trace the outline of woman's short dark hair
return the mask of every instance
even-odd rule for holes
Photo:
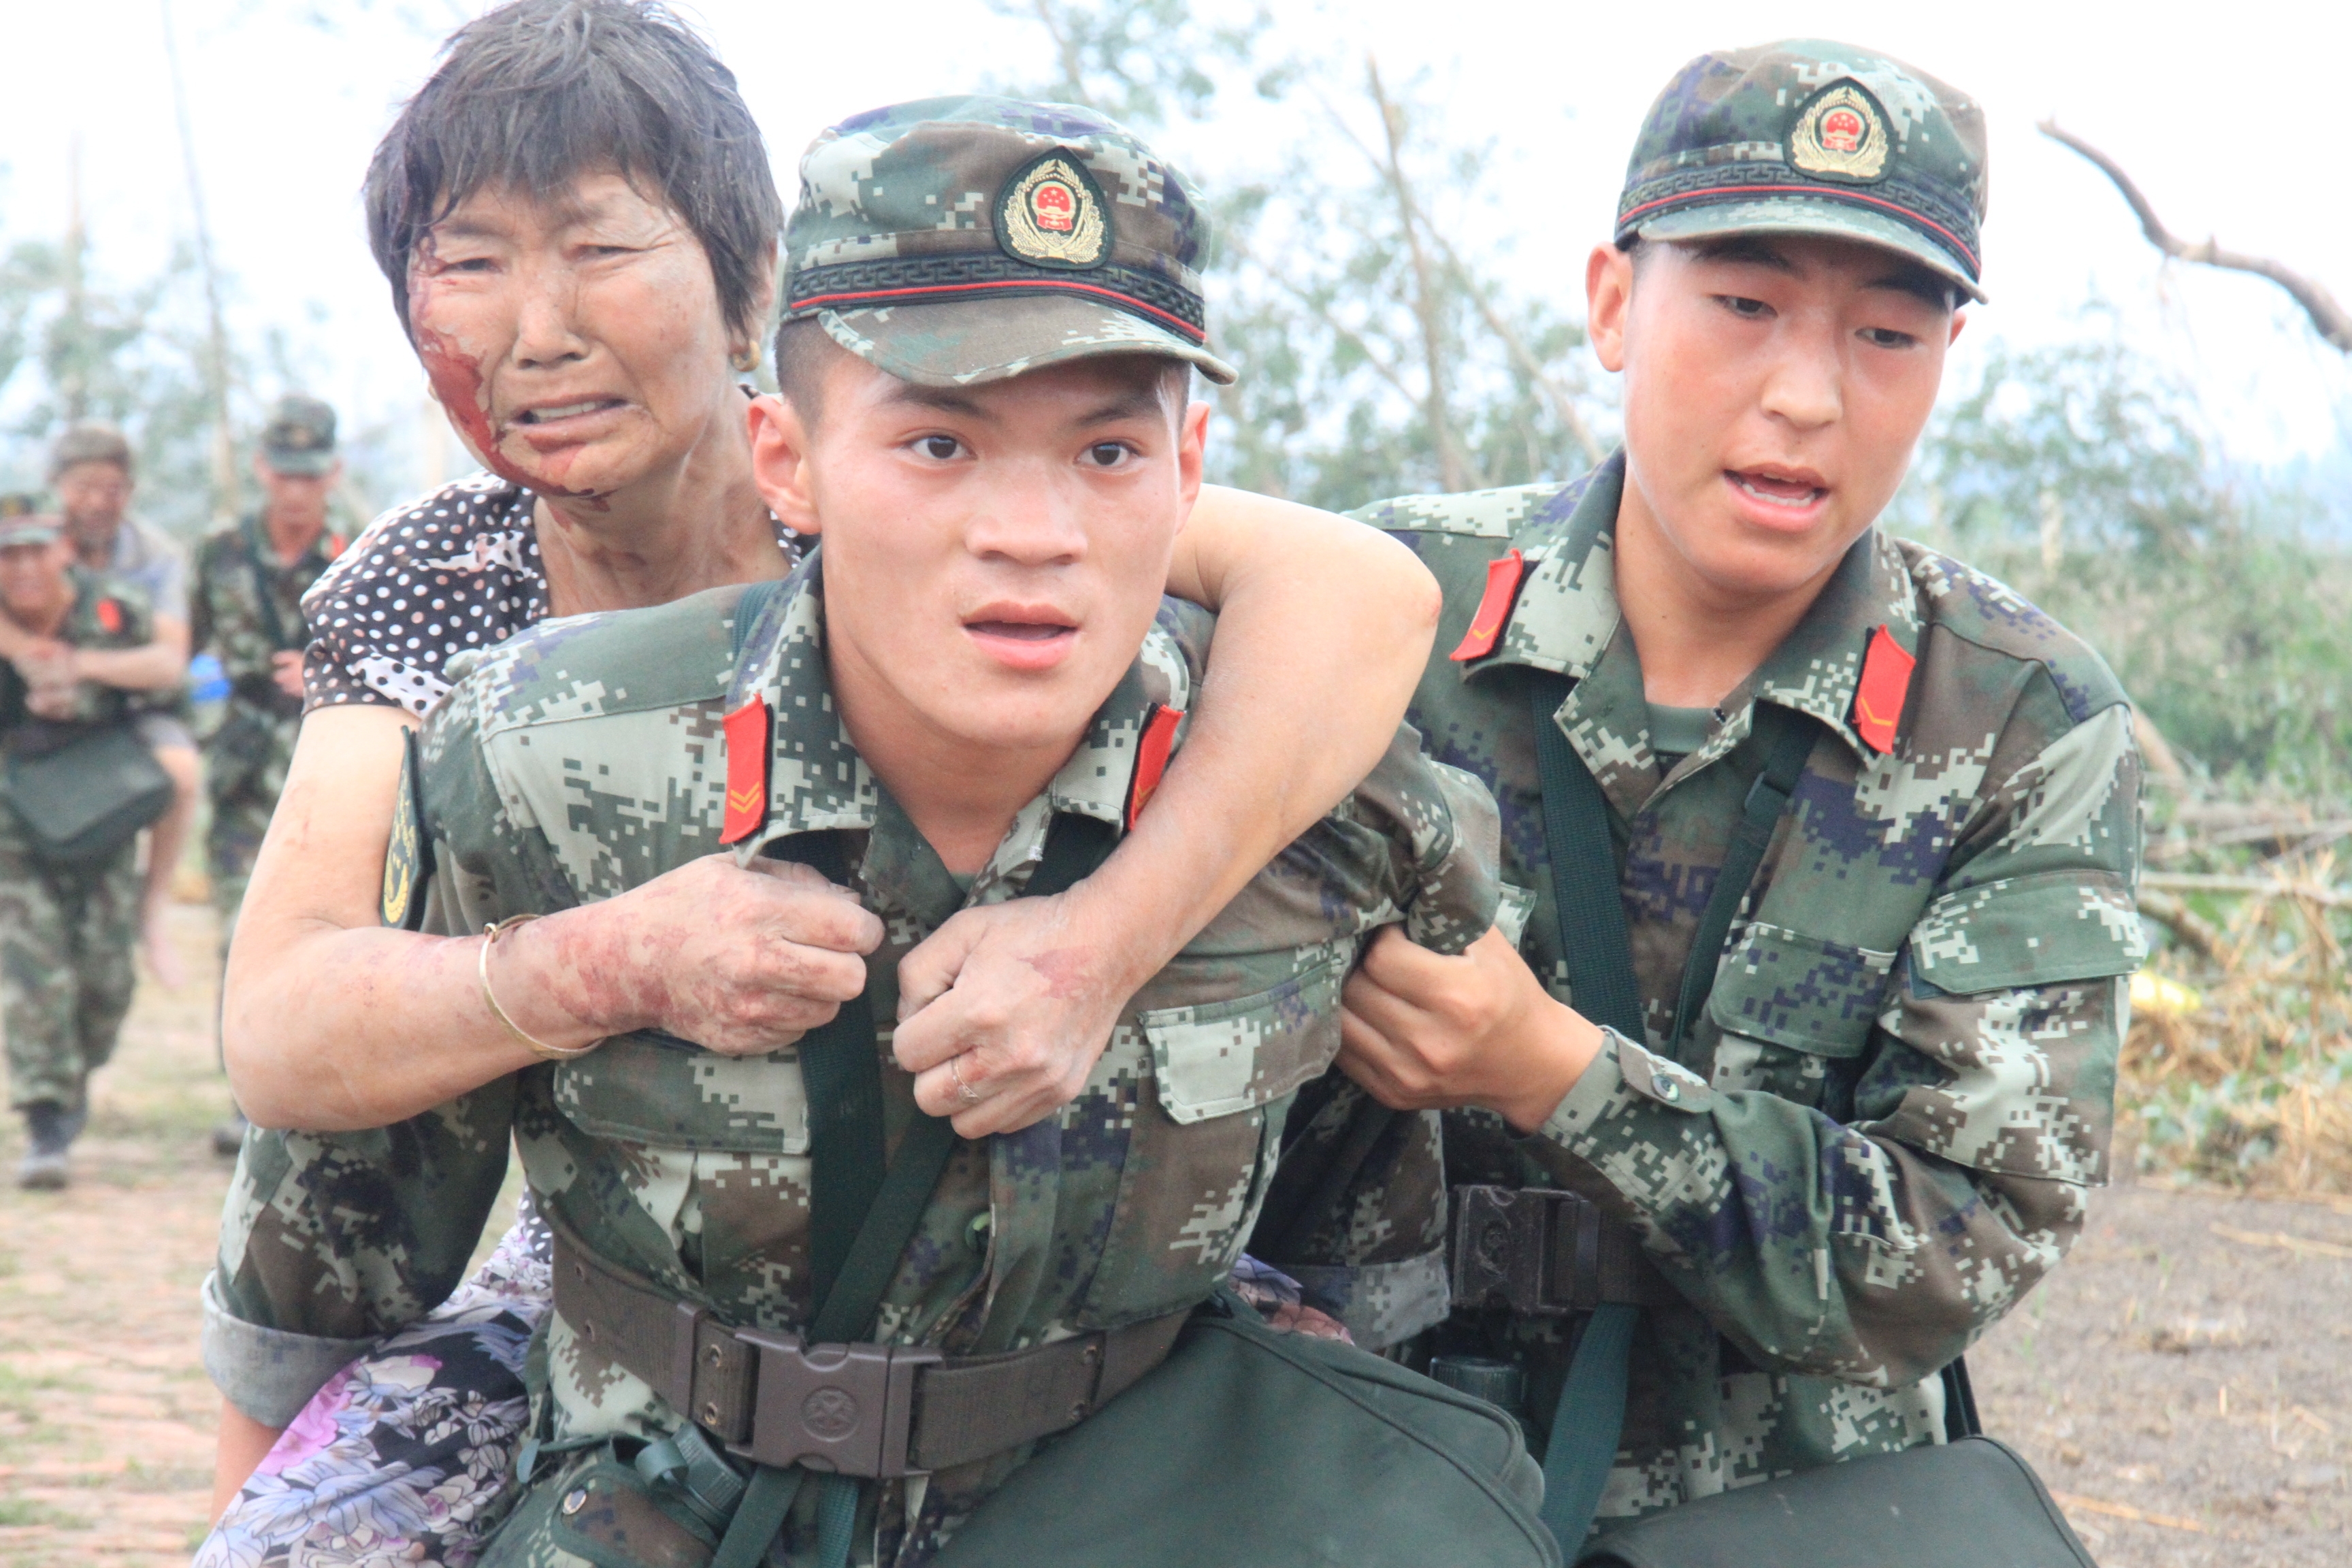
[[[781,229],[782,209],[761,135],[729,70],[702,38],[656,0],[513,0],[453,33],[439,68],[406,104],[374,152],[363,188],[371,247],[391,285],[401,323],[408,330],[407,278],[414,249],[430,227],[486,185],[502,185],[544,199],[560,195],[584,171],[614,166],[646,195],[668,205],[698,237],[709,258],[720,308],[730,325],[755,337],[770,247]]]

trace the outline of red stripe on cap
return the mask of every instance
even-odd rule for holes
[[[768,774],[771,749],[770,712],[763,696],[755,696],[724,718],[723,726],[727,765],[725,810],[719,841],[723,845],[738,844],[765,825],[769,805]]]
[[[1176,732],[1184,712],[1156,703],[1141,727],[1125,813],[1126,826],[1131,829],[1161,781],[1171,754]]]
[[[1461,642],[1449,657],[1452,661],[1465,662],[1491,655],[1507,624],[1526,567],[1522,552],[1516,549],[1488,563],[1486,581],[1480,603]]]
[[[1664,197],[1637,205],[1620,216],[1618,222],[1621,226],[1646,212],[1665,205],[1688,204],[1701,198],[1754,194],[1795,194],[1880,207],[1930,229],[1947,239],[1973,269],[1981,266],[1974,251],[1953,232],[1901,204],[1830,187],[1809,185],[1747,185],[1721,186]]]
[[[1853,727],[1865,743],[1882,755],[1893,749],[1916,659],[1898,644],[1884,624],[1871,634],[1853,704]]]
[[[1018,279],[998,281],[923,286],[821,295],[800,300],[790,307],[795,310],[849,303],[854,304],[940,293],[964,293],[981,289],[1037,289],[1095,294],[1162,320],[1196,342],[1205,342],[1205,332],[1181,318],[1127,294],[1095,285],[1043,280]]]

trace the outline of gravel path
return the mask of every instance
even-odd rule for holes
[[[2104,1568],[2202,1568],[2210,1564],[2341,1568],[2352,1559],[2352,1205],[2258,1201],[2141,1186],[2102,1194],[2075,1256],[1969,1359],[1989,1429],[2025,1453],[2054,1489]],[[200,982],[175,994],[144,985],[117,1063],[100,1078],[91,1131],[77,1152],[77,1184],[65,1194],[27,1194],[0,1186],[0,1563],[26,1568],[183,1563],[204,1529],[217,1398],[197,1363],[196,1289],[210,1261],[227,1169],[207,1152],[206,1130],[227,1108],[211,1047],[210,914],[180,910],[182,952]],[[0,1159],[12,1168],[23,1147],[16,1125],[0,1122]]]

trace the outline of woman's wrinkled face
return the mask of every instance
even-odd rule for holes
[[[703,441],[740,438],[740,395],[734,390],[728,362],[735,335],[722,316],[708,253],[685,221],[613,171],[583,174],[561,199],[537,200],[505,187],[478,190],[427,232],[411,260],[407,298],[412,335],[436,395],[471,448],[493,471],[549,499],[604,509],[618,492],[672,475]]]

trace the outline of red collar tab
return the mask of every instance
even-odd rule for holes
[[[1485,589],[1469,627],[1459,645],[1449,657],[1454,662],[1465,662],[1490,656],[1507,624],[1525,570],[1525,562],[1521,552],[1515,548],[1504,556],[1489,563]]]
[[[769,766],[772,742],[769,709],[763,696],[756,695],[724,719],[723,727],[727,764],[726,804],[719,842],[724,846],[739,843],[765,826],[769,806]]]
[[[331,532],[325,536],[326,554],[330,560],[339,558],[347,547],[348,542],[341,535]]]
[[[1893,751],[1916,658],[1900,646],[1884,624],[1871,634],[1853,702],[1852,725],[1858,735],[1872,750],[1882,754]]]
[[[124,619],[121,605],[116,600],[110,597],[100,599],[94,608],[94,616],[99,626],[108,635],[120,635],[123,630]]]
[[[1138,742],[1136,762],[1130,782],[1125,813],[1125,825],[1130,831],[1160,783],[1172,752],[1176,732],[1183,718],[1183,711],[1155,703],[1141,727]]]

